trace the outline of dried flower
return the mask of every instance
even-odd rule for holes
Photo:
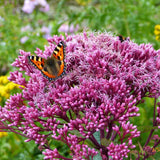
[[[28,138],[26,141],[34,140],[42,149],[46,159],[52,159],[57,158],[66,159],[70,159],[60,154],[59,150],[51,147],[49,142],[52,140],[60,141],[67,145],[70,151],[70,157],[75,160],[92,159],[99,152],[102,158],[105,159],[111,156],[113,160],[122,159],[127,156],[131,149],[136,148],[132,141],[133,138],[140,136],[140,133],[134,125],[130,123],[129,118],[139,116],[138,109],[136,105],[141,102],[143,97],[158,97],[160,94],[160,72],[156,64],[159,51],[155,51],[150,44],[145,44],[138,45],[130,41],[125,41],[121,43],[118,38],[112,36],[106,33],[84,33],[82,34],[66,36],[66,41],[63,36],[55,36],[49,39],[49,46],[46,46],[44,53],[38,48],[36,52],[37,55],[45,58],[51,54],[57,44],[62,40],[67,44],[65,60],[67,66],[66,71],[67,75],[49,83],[47,79],[43,77],[40,71],[36,69],[28,63],[27,57],[30,53],[20,50],[20,55],[13,64],[21,70],[11,73],[10,79],[15,83],[25,86],[22,93],[10,97],[5,106],[0,108],[0,129],[15,132],[20,134]],[[94,133],[99,133],[100,142],[95,138]],[[30,76],[29,80],[25,79],[21,71],[25,73],[25,77]]]
[[[150,146],[146,146],[144,149],[144,151],[148,153],[150,155],[154,155],[156,152],[156,150],[151,148]]]

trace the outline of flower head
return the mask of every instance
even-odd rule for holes
[[[7,78],[7,76],[0,76],[0,102],[3,98],[7,98],[6,99],[10,97],[10,92],[14,89],[19,88],[19,85],[15,84],[16,83],[10,82]]]
[[[47,2],[45,1],[47,0],[25,0],[24,3],[24,5],[22,9],[24,12],[29,14],[32,13],[36,6],[40,5],[41,6],[40,11],[45,12],[47,12],[49,10],[49,6]]]
[[[115,158],[122,159],[136,146],[131,142],[133,138],[137,137],[141,134],[134,125],[129,122],[129,118],[139,116],[138,112],[139,110],[136,105],[140,102],[142,98],[148,96],[157,98],[160,94],[160,72],[156,64],[159,51],[155,51],[150,44],[144,44],[138,45],[130,41],[125,41],[121,43],[118,38],[106,33],[86,33],[67,36],[65,41],[63,36],[55,36],[49,39],[49,46],[46,46],[44,52],[37,48],[36,55],[46,58],[51,55],[56,45],[63,40],[67,44],[65,57],[66,67],[66,75],[50,83],[41,73],[41,72],[29,64],[27,58],[30,53],[20,50],[20,55],[12,65],[18,67],[20,71],[25,72],[25,76],[29,76],[29,80],[25,79],[22,73],[18,71],[11,73],[10,79],[15,83],[25,86],[22,93],[12,96],[7,102],[5,107],[0,109],[0,117],[1,123],[0,128],[7,129],[10,127],[13,131],[17,131],[29,139],[26,141],[34,140],[44,150],[45,159],[62,158],[63,157],[58,150],[48,146],[48,141],[52,139],[66,143],[70,151],[70,155],[75,159],[89,159],[89,157],[93,157],[99,152],[102,157],[112,156],[114,160]],[[100,144],[93,133],[100,133],[100,138],[104,140],[113,140],[111,142]],[[112,142],[117,139],[115,143]],[[90,143],[93,145],[88,145]]]
[[[52,37],[51,36],[51,34],[50,36],[51,30],[51,26],[48,27],[44,26],[41,28],[41,32],[45,35],[42,36],[47,39]]]
[[[160,41],[160,25],[156,25],[155,28],[154,33],[156,36],[156,40]]]
[[[62,24],[58,30],[59,32],[72,33],[77,32],[79,28],[79,26],[78,25],[74,26],[72,23],[70,26],[66,24]]]
[[[0,138],[1,138],[8,135],[8,133],[6,132],[0,132]]]

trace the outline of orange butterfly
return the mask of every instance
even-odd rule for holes
[[[32,64],[38,69],[42,72],[43,76],[47,78],[50,81],[54,80],[60,77],[65,74],[65,69],[66,67],[64,59],[65,57],[65,47],[66,47],[63,41],[61,41],[54,50],[51,57],[50,57],[46,59],[42,58],[38,56],[28,56],[29,62],[31,62],[31,64]]]

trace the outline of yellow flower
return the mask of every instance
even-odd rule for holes
[[[7,99],[11,96],[9,95],[11,94],[7,93],[3,96]]]
[[[7,76],[0,76],[0,84],[5,84],[9,82],[9,79],[8,81]]]
[[[6,132],[0,132],[0,138],[8,135],[8,133]]]
[[[160,41],[160,25],[156,25],[155,28],[154,33],[156,36],[156,40],[159,41]]]
[[[9,81],[7,77],[8,76],[0,76],[0,103],[4,97],[5,98],[8,99],[10,97],[10,93],[13,89],[18,88],[19,88],[20,85],[14,83]]]
[[[156,40],[159,41],[160,41],[160,36],[156,36]]]
[[[156,25],[155,28],[155,30],[160,30],[160,25]]]
[[[4,89],[3,88],[0,92],[0,94],[3,98],[4,97],[6,93]]]
[[[154,30],[154,34],[156,35],[160,35],[160,31],[158,30]]]
[[[8,90],[9,91],[14,89],[14,87],[15,89],[17,85],[11,82],[6,85],[6,90]]]

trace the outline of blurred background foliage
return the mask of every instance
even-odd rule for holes
[[[122,35],[125,37],[130,37],[131,40],[139,44],[142,43],[151,43],[156,50],[160,48],[160,27],[154,27],[160,24],[160,0],[112,0],[114,1],[106,0],[47,0],[50,9],[44,12],[40,10],[40,6],[36,6],[32,12],[28,13],[23,11],[22,9],[24,5],[24,0],[0,0],[0,80],[0,105],[4,105],[6,100],[12,93],[19,92],[18,86],[14,84],[9,84],[6,77],[9,76],[9,72],[16,70],[11,65],[19,53],[19,48],[33,54],[37,47],[44,50],[44,45],[48,45],[46,38],[54,35],[76,34],[84,30],[88,31],[103,32],[112,32],[113,36]],[[18,160],[23,159],[44,159],[37,147],[37,145],[32,142],[24,143],[25,139],[12,133],[0,135],[0,156],[2,160],[14,159]],[[153,114],[153,100],[146,99],[144,104],[139,106],[140,108],[141,117],[136,118],[132,120],[133,123],[138,125],[140,130],[144,132],[143,139],[138,138],[134,141],[139,141],[143,147],[148,134],[148,132],[144,129],[151,125]],[[62,148],[62,153],[67,154],[67,149]],[[57,147],[62,146],[56,142],[54,145]],[[160,149],[156,154],[160,155]],[[30,0],[33,1],[37,0]]]

